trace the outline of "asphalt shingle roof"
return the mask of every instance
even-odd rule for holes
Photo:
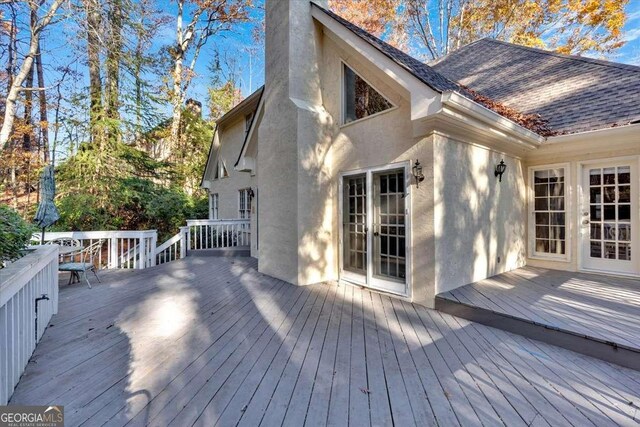
[[[527,114],[540,114],[554,133],[563,134],[587,131],[624,125],[640,120],[640,67],[630,65],[560,54],[488,39],[482,39],[465,46],[443,58],[430,64],[435,71],[497,102]]]
[[[401,51],[330,11],[313,3],[317,7],[384,54],[437,92],[454,91],[489,108],[493,108],[478,98],[477,94],[525,115],[539,115],[553,134],[567,134],[625,125],[640,120],[640,67],[617,63],[561,54],[488,39],[482,39],[467,45],[433,63],[426,64]]]

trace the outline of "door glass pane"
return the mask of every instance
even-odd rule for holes
[[[344,221],[343,228],[344,238],[343,259],[344,269],[362,274],[366,274],[367,255],[366,228],[366,174],[345,177],[343,181],[344,186],[343,191],[344,198],[343,203],[343,215]]]
[[[405,192],[403,170],[393,170],[373,174],[374,197],[373,240],[373,274],[382,278],[400,281],[404,282],[406,274],[405,240]]]
[[[627,261],[631,261],[631,246],[630,242],[632,233],[631,214],[631,205],[630,166],[619,166],[600,169],[590,169],[589,174],[589,214],[590,230],[589,234],[590,242],[589,257]]]

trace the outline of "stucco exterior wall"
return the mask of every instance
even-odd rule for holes
[[[252,188],[257,193],[256,189],[257,177],[247,172],[240,172],[233,168],[241,149],[244,140],[245,128],[244,116],[240,115],[237,119],[218,129],[214,148],[209,167],[205,173],[204,180],[209,182],[208,194],[218,194],[218,219],[239,219],[239,189]],[[258,237],[256,232],[257,224],[257,204],[254,198],[251,207],[251,256],[257,256]],[[217,160],[224,161],[229,176],[214,179]]]
[[[333,119],[333,134],[328,157],[331,162],[331,220],[334,275],[338,275],[341,252],[339,237],[340,224],[339,191],[340,174],[349,171],[393,164],[412,165],[417,158],[424,166],[425,179],[417,189],[413,179],[408,184],[408,208],[411,219],[411,230],[407,240],[410,253],[408,277],[412,285],[410,292],[411,300],[432,307],[435,293],[434,280],[434,267],[433,214],[432,208],[433,196],[433,175],[431,166],[433,162],[432,137],[413,137],[411,128],[409,94],[400,86],[379,70],[367,64],[366,59],[337,45],[333,40],[325,36],[323,40],[323,55],[321,71],[324,106]],[[342,61],[349,66],[394,104],[394,108],[380,114],[341,126],[341,91]]]
[[[480,146],[454,140],[442,135],[434,135],[434,214],[436,267],[435,271],[436,293],[440,293],[507,271],[520,267],[525,264],[526,212],[526,194],[522,163],[517,159]],[[494,175],[495,167],[503,158],[507,167],[501,183]]]
[[[331,189],[327,179],[331,165],[326,159],[326,146],[331,140],[331,132],[328,127],[331,120],[322,104],[318,61],[321,44],[319,26],[312,21],[309,2],[289,1],[268,1],[266,5],[266,57],[264,101],[265,109],[258,133],[259,143],[258,151],[260,207],[258,214],[260,229],[259,271],[298,285],[314,283],[335,278],[331,269],[333,252],[329,244],[331,233],[329,212]]]
[[[244,117],[240,117],[230,124],[219,130],[219,138],[218,159],[225,162],[227,171],[229,176],[214,180],[212,174],[216,164],[207,175],[206,179],[210,180],[211,184],[209,191],[210,194],[218,193],[218,213],[219,219],[235,219],[239,218],[239,201],[238,190],[255,186],[255,178],[248,173],[236,171],[233,167],[239,154],[244,140],[245,132],[245,124]]]
[[[569,184],[567,189],[568,195],[567,199],[568,247],[567,259],[548,259],[533,256],[530,239],[530,223],[527,227],[527,265],[538,267],[571,271],[577,271],[581,269],[580,252],[582,226],[581,225],[582,202],[581,185],[581,166],[584,162],[601,161],[605,164],[608,160],[624,158],[640,163],[640,136],[620,128],[605,131],[586,133],[582,136],[577,136],[571,141],[546,144],[528,155],[524,160],[527,190],[527,211],[530,212],[530,194],[531,190],[528,175],[528,168],[549,165],[566,164],[568,168]],[[531,216],[527,215],[530,222]],[[640,186],[640,182],[635,184]]]

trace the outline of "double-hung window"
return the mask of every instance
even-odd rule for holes
[[[251,214],[251,209],[250,190],[249,188],[239,189],[239,219],[249,219]]]
[[[568,168],[565,164],[557,167],[547,167],[531,168],[530,173],[530,184],[532,192],[531,209],[532,223],[530,229],[530,238],[533,256],[566,258],[567,254],[568,221],[567,214],[567,184]]]
[[[210,219],[216,220],[219,219],[218,207],[219,203],[219,197],[218,193],[214,193],[209,195],[210,199]]]

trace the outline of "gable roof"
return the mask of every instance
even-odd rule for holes
[[[264,85],[260,87],[216,120],[216,125],[222,125],[226,122],[234,118],[236,115],[241,113],[245,115],[254,111],[255,110],[264,90]]]
[[[399,65],[408,71],[419,80],[438,92],[450,91],[462,91],[460,85],[454,82],[437,72],[431,67],[396,48],[376,37],[364,30],[348,21],[331,11],[323,8],[315,3],[311,4],[316,7],[377,49]]]
[[[379,51],[408,72],[420,81],[439,93],[452,92],[457,93],[479,105],[514,122],[521,127],[544,136],[549,135],[549,130],[543,120],[536,116],[525,115],[514,109],[500,104],[480,95],[475,92],[443,75],[430,66],[416,59],[383,41],[334,13],[317,5],[312,0],[311,4],[315,7]]]
[[[551,52],[488,39],[482,39],[467,45],[437,61],[426,64],[399,50],[332,12],[312,3],[312,4],[391,59],[422,82],[438,92],[454,91],[475,102],[516,122],[520,125],[544,136],[574,133],[626,125],[640,120],[640,67]]]
[[[629,124],[640,119],[640,67],[546,51],[489,39],[482,39],[463,47],[431,64],[436,71],[495,101],[526,114],[538,114],[546,121],[551,130],[559,134],[575,133]]]

